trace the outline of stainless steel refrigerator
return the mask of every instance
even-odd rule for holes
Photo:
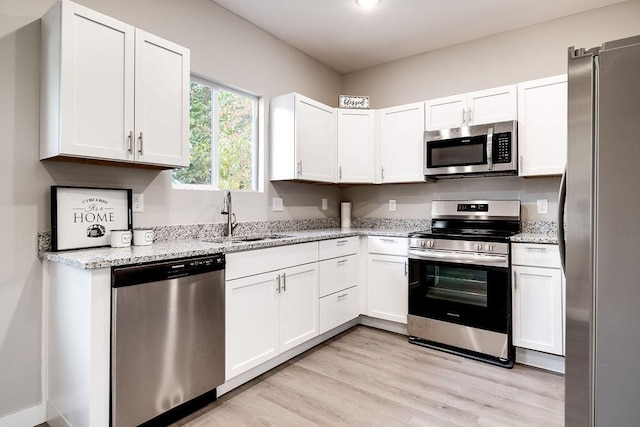
[[[563,230],[563,215],[567,234],[559,233],[560,247],[566,275],[566,331],[565,426],[640,426],[640,36],[609,42],[589,50],[569,48],[568,64],[568,161],[560,192],[559,231]]]

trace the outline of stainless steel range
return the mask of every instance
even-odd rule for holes
[[[520,230],[520,201],[475,201],[434,201],[432,205],[432,230],[410,234],[409,263],[409,299],[408,332],[412,343],[436,348],[511,368],[514,363],[514,351],[511,341],[511,273],[509,237]]]

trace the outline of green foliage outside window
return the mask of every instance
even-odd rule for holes
[[[210,185],[219,189],[246,190],[254,190],[254,151],[256,100],[225,89],[196,82],[191,82],[190,123],[190,167],[174,171],[173,176],[174,182],[185,184]]]

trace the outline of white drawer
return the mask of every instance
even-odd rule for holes
[[[318,258],[318,246],[317,242],[304,243],[233,253],[226,255],[226,270],[225,272],[226,280],[230,280],[234,279],[277,270],[307,263],[316,262]]]
[[[368,236],[368,252],[373,253],[389,255],[393,255],[408,256],[408,238],[396,237]]]
[[[359,310],[358,287],[356,286],[324,297],[319,299],[319,334],[326,332],[349,321],[359,316]]]
[[[512,243],[512,265],[518,265],[554,268],[561,268],[558,245],[546,244]]]
[[[348,237],[344,238],[319,241],[319,260],[334,258],[354,254],[359,251],[359,244],[358,237]]]
[[[339,291],[348,288],[358,285],[358,255],[351,255],[349,256],[321,261],[319,263],[319,296],[322,297]]]

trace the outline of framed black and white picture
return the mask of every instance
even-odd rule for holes
[[[110,242],[110,230],[132,229],[132,189],[122,189],[61,186],[51,186],[51,195],[52,250],[56,251],[108,246]]]

